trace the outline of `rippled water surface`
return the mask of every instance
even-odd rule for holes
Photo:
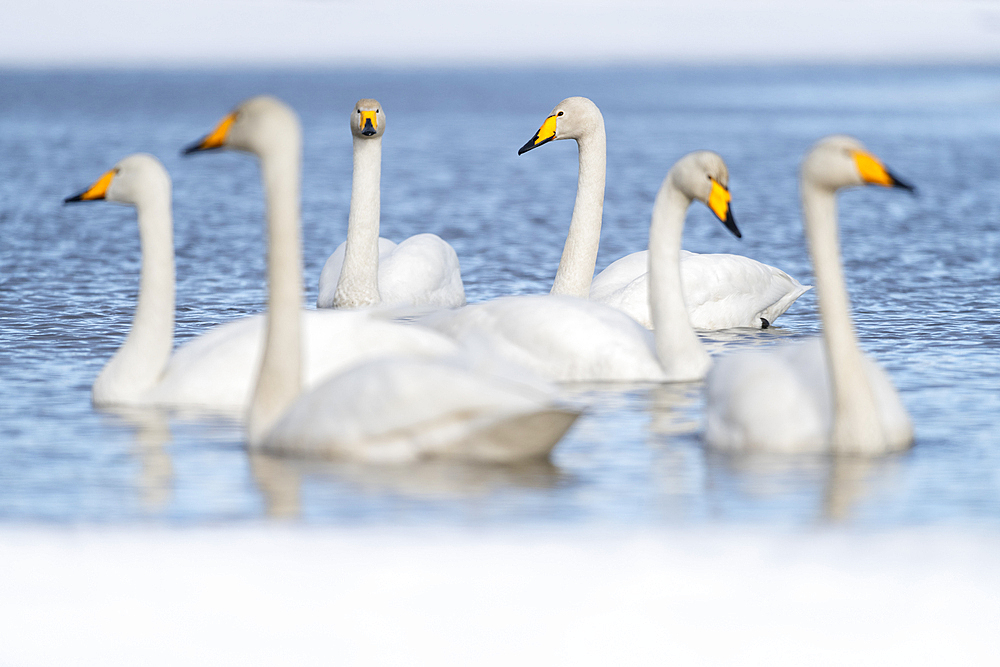
[[[217,72],[0,72],[0,517],[9,521],[96,522],[168,521],[172,523],[242,521],[277,514],[319,523],[426,522],[621,522],[630,523],[769,522],[800,525],[829,521],[875,526],[947,521],[996,524],[1000,518],[1000,130],[1000,69],[990,68],[715,68],[707,69]],[[184,421],[164,415],[99,413],[90,406],[89,384],[125,336],[132,316],[140,262],[134,211],[104,202],[65,208],[60,200],[87,185],[129,152],[157,154],[173,176],[178,288],[178,344],[211,326],[261,309],[264,294],[261,191],[255,162],[238,153],[180,158],[179,148],[201,135],[239,100],[262,91],[279,95],[299,110],[306,134],[303,209],[307,299],[314,303],[320,267],[345,234],[352,162],[347,116],[359,97],[377,97],[387,112],[382,181],[382,235],[398,240],[418,231],[436,232],[455,245],[470,301],[548,290],[560,255],[576,188],[576,148],[568,141],[516,156],[555,103],[569,95],[588,95],[603,109],[608,128],[608,181],[600,266],[645,245],[652,198],[671,163],[686,151],[708,147],[722,154],[730,166],[733,207],[745,238],[733,239],[703,207],[692,207],[684,240],[690,251],[742,253],[812,282],[797,209],[796,168],[801,155],[818,137],[835,132],[855,134],[920,191],[917,197],[873,187],[840,195],[843,251],[862,345],[888,368],[916,422],[917,444],[907,453],[877,461],[724,457],[708,453],[701,443],[701,385],[576,388],[592,406],[546,464],[513,469],[445,466],[387,469],[250,458],[235,423]],[[818,333],[815,295],[810,291],[769,331],[714,334],[714,350]]]

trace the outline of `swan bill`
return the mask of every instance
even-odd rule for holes
[[[73,196],[68,197],[64,199],[64,203],[69,203],[73,202],[101,200],[105,199],[107,191],[114,177],[117,173],[117,169],[111,169],[100,177],[94,184],[87,189]]]
[[[217,149],[222,148],[224,144],[229,131],[236,117],[236,113],[231,113],[224,118],[211,133],[183,149],[182,154],[186,155],[197,152]]]
[[[729,191],[712,178],[712,183],[710,195],[708,201],[708,206],[716,216],[732,234],[738,238],[742,238],[742,235],[735,222],[730,205],[731,195]]]
[[[521,155],[556,138],[556,116],[554,115],[547,117],[541,127],[527,143],[519,149],[518,155]]]
[[[863,151],[853,151],[853,158],[862,179],[865,183],[899,188],[915,193],[915,188],[910,184],[900,179],[887,170],[880,160],[873,155]]]
[[[372,136],[377,133],[378,127],[377,110],[359,110],[361,117],[359,124],[361,127],[361,134],[365,136]]]

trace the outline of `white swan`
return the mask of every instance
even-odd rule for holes
[[[839,250],[835,194],[838,189],[868,183],[913,189],[890,174],[855,138],[834,135],[819,142],[806,156],[801,168],[801,188],[805,229],[815,270],[823,332],[822,339],[780,346],[768,351],[731,354],[720,359],[708,377],[706,440],[711,447],[731,451],[832,452],[871,455],[903,449],[913,443],[912,423],[888,375],[859,349],[852,321]]]
[[[437,235],[426,233],[415,235],[398,244],[379,236],[380,205],[381,144],[386,122],[383,108],[375,99],[359,100],[351,114],[350,125],[353,136],[353,179],[347,238],[328,258],[321,272],[317,308],[356,308],[379,304],[391,306],[432,306],[452,308],[464,305],[466,301],[457,254],[451,246]]]
[[[603,116],[593,101],[583,97],[570,97],[558,104],[532,139],[519,150],[519,155],[554,140],[576,139],[579,150],[579,176],[577,194],[568,235],[551,293],[571,295],[603,303],[623,311],[647,328],[653,328],[648,295],[648,251],[641,251],[619,258],[594,278],[602,221],[606,165],[606,137]],[[698,254],[682,251],[680,264],[685,299],[692,325],[697,329],[712,330],[736,327],[766,328],[809,288],[782,271],[743,256],[727,254]],[[741,236],[730,213],[723,223],[737,237]],[[709,206],[716,210],[724,204],[718,191]]]
[[[703,378],[711,361],[689,321],[682,285],[680,247],[686,210],[694,199],[707,203],[723,222],[729,217],[728,171],[720,155],[702,150],[682,157],[669,171],[657,195],[653,209],[649,238],[650,282],[649,300],[655,331],[650,332],[626,314],[607,305],[570,296],[556,294],[508,297],[424,317],[424,322],[468,345],[486,346],[490,355],[513,362],[553,381],[689,381]]]
[[[252,153],[259,158],[268,204],[268,306],[265,343],[248,415],[249,444],[257,450],[396,463],[438,457],[504,462],[545,456],[579,416],[579,411],[557,406],[552,388],[472,372],[456,357],[446,361],[432,361],[413,356],[389,356],[362,363],[332,377],[302,395],[302,283],[299,204],[301,142],[299,124],[293,110],[273,98],[258,97],[243,104],[212,133],[190,150],[225,147]],[[418,326],[383,322],[400,341],[408,334],[416,340],[439,339],[453,348],[441,335]],[[322,312],[329,321],[372,321],[365,312]],[[373,331],[358,331],[352,340],[329,341],[333,344],[369,345]],[[409,352],[403,344],[398,352]]]
[[[148,405],[183,408],[234,411],[247,409],[264,346],[264,317],[252,316],[219,326],[173,350],[175,292],[170,179],[160,162],[150,155],[139,154],[126,157],[88,189],[66,201],[106,200],[136,207],[139,225],[142,256],[140,285],[135,316],[127,338],[96,379],[92,389],[92,402],[97,406]],[[305,385],[312,386],[332,373],[362,361],[391,353],[406,353],[434,357],[455,352],[456,344],[440,334],[379,319],[366,312],[307,312],[302,316],[305,351]],[[224,140],[231,125],[234,131],[255,123],[261,109],[276,103],[266,97],[249,101],[223,122],[224,129],[198,144],[210,147]],[[269,205],[280,204],[281,194],[269,187]]]

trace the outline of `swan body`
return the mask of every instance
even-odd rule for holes
[[[853,326],[839,251],[835,198],[836,189],[869,183],[913,189],[890,174],[856,139],[836,135],[818,142],[803,162],[801,180],[804,222],[816,273],[823,337],[817,340],[775,347],[771,350],[731,354],[720,359],[707,379],[707,421],[705,439],[710,446],[726,451],[811,452],[875,455],[903,449],[913,442],[913,425],[888,375],[860,350]]]
[[[504,463],[545,457],[579,416],[579,412],[556,404],[553,391],[473,371],[457,363],[421,360],[410,357],[387,357],[358,366],[334,377],[296,400],[270,431],[260,448],[273,453],[302,454],[325,458],[346,458],[376,463],[408,463],[429,458],[465,459],[483,462]]]
[[[828,359],[821,338],[775,346],[775,350],[743,352],[722,357],[710,373],[707,388],[709,406],[706,437],[717,449],[732,451],[761,450],[776,453],[820,453],[828,451],[834,412]],[[882,429],[892,443],[912,441],[912,424],[891,380],[882,368],[866,354],[862,358],[864,375],[873,392]],[[735,383],[753,390],[734,391]]]
[[[143,402],[165,406],[245,412],[249,404],[264,350],[266,325],[264,315],[256,315],[218,326],[177,349],[158,384],[143,398]],[[303,310],[301,314],[303,351],[303,385],[312,388],[328,377],[362,362],[391,354],[408,354],[416,358],[432,358],[449,356],[457,352],[457,345],[446,337],[429,330],[378,318],[366,312],[339,312]]]
[[[423,321],[470,347],[469,338],[483,341],[491,354],[527,368],[552,381],[689,381],[704,378],[711,360],[691,326],[681,287],[680,245],[686,211],[694,199],[708,203],[720,198],[726,201],[712,208],[722,221],[731,220],[728,204],[728,171],[720,156],[703,150],[683,157],[670,169],[655,200],[650,228],[651,286],[648,297],[655,328],[652,334],[624,312],[603,304],[567,295],[558,294],[508,297],[447,312],[437,312]]]
[[[605,304],[623,311],[647,328],[653,327],[648,304],[648,254],[644,251],[620,258],[594,278],[602,221],[606,172],[606,135],[603,117],[597,106],[585,97],[570,97],[558,104],[532,139],[520,149],[519,154],[554,140],[576,139],[579,149],[579,175],[577,195],[566,243],[551,293],[571,295]],[[713,330],[736,327],[767,327],[808,289],[783,271],[742,256],[723,254],[697,254],[684,251],[682,255],[683,290],[692,324],[696,329]],[[731,219],[724,224],[739,238],[740,232]]]
[[[740,255],[726,254],[699,254],[681,250],[681,271],[685,300],[693,328],[701,330],[716,330],[740,327],[765,328],[788,309],[796,299],[812,287],[803,285],[781,270]],[[621,310],[647,328],[653,328],[648,296],[648,251],[639,251],[616,260],[594,278],[589,299]]]
[[[459,307],[465,304],[464,290],[457,255],[450,245],[434,234],[422,233],[410,237],[398,244],[383,237],[378,238],[378,267],[377,274],[379,303],[391,306],[435,306],[451,308]],[[345,240],[327,259],[322,270],[320,280],[320,292],[317,303],[318,308],[332,308],[338,280],[342,270],[347,244]]]
[[[559,295],[525,295],[499,298],[486,303],[472,304],[453,312],[436,313],[424,319],[424,323],[452,337],[466,348],[478,349],[482,346],[488,349],[488,354],[529,370],[552,381],[665,381],[666,375],[658,360],[652,334],[622,312],[575,297]]]
[[[418,325],[383,321],[373,311],[332,311],[312,313],[304,319],[300,305],[302,287],[299,207],[301,158],[300,127],[294,111],[273,97],[257,97],[244,102],[210,134],[188,150],[194,151],[225,147],[252,153],[259,157],[268,204],[268,301],[263,349],[248,411],[249,447],[266,452],[396,463],[438,457],[494,462],[506,462],[546,456],[573,423],[580,412],[558,405],[554,390],[531,379],[483,375],[460,356],[451,340]],[[384,346],[385,353],[334,374],[304,393],[303,359],[312,364],[302,341],[310,339],[310,320],[336,322],[344,326],[344,336],[332,343],[333,348]],[[452,351],[452,358],[428,360],[412,355],[413,341],[425,339]],[[384,326],[383,334],[351,326],[363,322]],[[400,347],[402,355],[392,354],[391,347]]]
[[[457,254],[449,244],[438,236],[426,233],[410,237],[397,245],[379,236],[380,212],[381,144],[386,124],[384,110],[376,100],[362,99],[354,107],[350,124],[353,136],[353,166],[352,191],[347,238],[326,261],[320,276],[317,308],[356,308],[376,305],[458,307],[466,303]]]

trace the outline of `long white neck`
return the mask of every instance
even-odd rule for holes
[[[649,237],[649,297],[657,354],[668,379],[672,381],[688,381],[702,379],[710,365],[710,358],[691,325],[683,294],[680,263],[680,253],[685,215],[692,200],[675,187],[671,173],[665,180],[655,200]]]
[[[835,192],[816,186],[804,179],[801,186],[806,231],[813,263],[825,344],[828,359],[834,399],[834,423],[831,435],[831,443],[835,451],[847,453],[871,451],[886,441],[880,421],[873,391],[864,369],[863,360],[851,318],[850,304],[843,273],[839,246]]]
[[[302,364],[300,311],[303,297],[303,284],[301,260],[300,211],[301,136],[296,132],[292,136],[284,137],[280,145],[260,155],[262,179],[267,201],[268,271],[269,292],[265,348],[260,371],[248,415],[248,428],[251,444],[259,441],[298,395],[302,385]]]
[[[94,383],[92,397],[96,404],[119,403],[131,403],[158,383],[172,353],[174,325],[175,293],[175,275],[172,230],[171,195],[169,186],[164,191],[144,198],[142,202],[136,204],[142,257],[138,299],[131,329],[124,343],[103,369]]]
[[[369,139],[355,137],[353,147],[353,169],[352,190],[345,255],[334,299],[334,306],[338,308],[354,308],[374,305],[380,302],[377,278],[379,255],[381,137]]]
[[[570,227],[551,293],[575,296],[585,299],[589,298],[599,248],[605,191],[606,169],[606,134],[603,118],[599,118],[595,127],[577,140],[579,149],[579,172],[577,193]]]

